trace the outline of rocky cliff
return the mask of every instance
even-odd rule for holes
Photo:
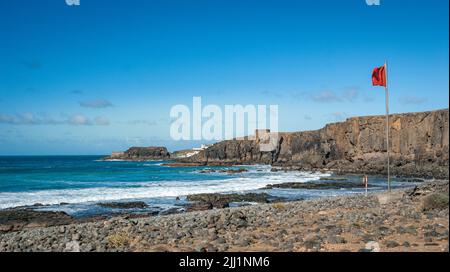
[[[247,164],[262,163],[298,169],[311,170],[332,170],[346,172],[380,174],[385,174],[387,170],[386,165],[385,116],[352,117],[343,122],[328,124],[324,128],[313,131],[286,133],[279,133],[278,145],[273,152],[261,152],[257,140],[231,140],[220,142],[194,156],[184,160],[185,161],[209,164]],[[391,173],[397,175],[442,178],[449,178],[449,113],[448,109],[417,113],[395,114],[390,116]]]
[[[158,160],[164,160],[170,158],[170,154],[166,147],[130,147],[127,151],[123,152],[114,152],[109,156],[104,159],[107,160],[131,160],[135,161]]]

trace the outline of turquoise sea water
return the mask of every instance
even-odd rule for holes
[[[163,161],[149,162],[101,161],[102,156],[16,156],[12,157],[0,157],[0,209],[32,205],[38,203],[46,205],[38,209],[51,210],[61,210],[76,216],[118,212],[99,207],[96,203],[111,201],[143,201],[149,204],[149,209],[160,210],[181,206],[184,202],[184,196],[197,193],[232,192],[266,192],[274,196],[285,197],[289,199],[300,199],[356,193],[363,193],[363,189],[329,190],[305,190],[283,189],[261,190],[265,185],[279,183],[317,181],[322,177],[328,177],[333,173],[295,172],[270,172],[270,166],[261,165],[228,167],[230,168],[245,168],[250,171],[237,174],[215,173],[200,173],[200,171],[211,167],[170,167],[162,166]],[[386,188],[386,180],[382,177],[370,177],[370,183],[375,186],[369,191],[382,190]],[[412,184],[394,180],[393,187],[414,185]],[[350,180],[360,181],[360,176],[349,176]],[[226,167],[214,167],[226,169]]]

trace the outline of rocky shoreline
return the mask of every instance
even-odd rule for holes
[[[62,222],[65,224],[50,227],[40,226],[22,230],[0,234],[0,251],[448,251],[449,211],[449,200],[448,181],[425,182],[414,189],[399,189],[388,192],[337,197],[281,203],[272,203],[232,208],[227,208],[151,217],[135,218],[125,216],[82,223]],[[204,196],[208,202],[211,196]]]
[[[172,154],[164,147],[132,147],[123,152],[114,152],[103,160],[121,160],[140,161],[173,160],[162,165],[176,167],[211,166],[227,166],[261,164],[271,165],[281,171],[332,171],[339,174],[363,173],[368,174],[387,175],[387,156],[385,138],[385,116],[364,116],[348,118],[346,121],[328,124],[321,129],[313,131],[289,132],[280,132],[273,135],[268,130],[261,136],[257,130],[254,137],[249,136],[242,139],[225,140],[194,152],[190,156],[186,156],[177,154],[190,154],[188,150],[176,151]],[[391,161],[390,174],[401,177],[409,177],[445,179],[449,179],[449,109],[442,109],[433,111],[397,114],[391,114],[390,139],[391,143],[390,154]],[[267,138],[275,137],[272,150],[260,149],[260,142]]]
[[[249,205],[260,203],[271,203],[293,201],[294,199],[290,198],[277,197],[265,191],[277,188],[281,189],[324,190],[359,189],[363,188],[360,178],[356,179],[349,176],[332,176],[328,177],[323,177],[316,181],[311,181],[302,183],[296,182],[287,182],[283,183],[269,184],[259,189],[262,191],[249,192],[223,193],[208,193],[192,194],[185,196],[174,197],[174,206],[170,208],[164,208],[157,205],[150,205],[143,201],[109,201],[93,203],[92,204],[104,210],[93,213],[74,217],[60,210],[60,209],[71,204],[67,203],[63,203],[52,205],[45,205],[41,203],[36,203],[30,206],[21,206],[0,210],[0,233],[6,233],[12,231],[18,231],[38,227],[46,227],[96,221],[118,216],[131,218],[164,215],[188,212]],[[220,169],[211,171],[215,172],[233,174],[242,173],[244,169],[236,169],[226,170]],[[378,187],[381,185],[373,185],[371,183],[369,187]],[[303,199],[302,197],[295,197],[295,201]],[[208,174],[210,170],[201,170],[206,172]]]
[[[282,170],[289,171],[331,171],[344,174],[353,173],[378,174],[386,175],[387,171],[386,163],[387,157],[385,138],[385,116],[363,116],[349,118],[342,122],[328,124],[320,130],[295,132],[280,132],[274,135],[268,132],[262,137],[274,137],[275,143],[271,151],[264,150],[260,148],[261,137],[227,140],[217,143],[193,156],[182,159],[177,159],[177,163],[195,163],[201,165],[269,164]],[[391,123],[390,128],[390,156],[391,160],[390,171],[392,175],[410,177],[449,179],[449,113],[448,109],[432,111],[412,113],[394,114],[390,116]]]

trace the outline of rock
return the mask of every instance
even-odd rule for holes
[[[430,230],[432,231],[425,232],[424,235],[426,237],[439,237],[441,234],[434,230]]]
[[[226,244],[222,244],[217,247],[219,252],[224,252],[228,250],[229,248],[230,247]]]
[[[130,147],[127,151],[123,152],[114,152],[109,156],[104,158],[104,160],[126,160],[136,161],[159,160],[166,160],[170,158],[170,154],[166,147]]]
[[[240,168],[238,169],[218,169],[220,170],[212,169],[207,169],[199,171],[199,173],[213,173],[217,172],[222,173],[235,174],[239,173],[248,172],[248,170],[244,168]]]
[[[226,242],[226,241],[223,237],[219,237],[213,242],[220,244],[225,244]]]
[[[27,228],[32,228],[48,226],[64,225],[69,224],[75,222],[73,218],[67,214],[63,212],[43,211],[36,211],[32,209],[22,208],[13,208],[11,209],[0,210],[0,232],[18,231]]]
[[[368,243],[361,251],[367,252],[380,251],[379,238],[383,244],[383,249],[401,251],[442,251],[448,249],[448,209],[421,212],[419,217],[412,216],[413,212],[420,209],[424,197],[436,192],[448,192],[448,181],[423,182],[411,197],[407,192],[410,189],[395,189],[389,194],[403,196],[400,200],[384,206],[379,205],[377,196],[356,195],[316,199],[295,202],[283,203],[283,209],[274,208],[274,204],[212,210],[189,213],[135,218],[121,214],[117,217],[107,219],[99,217],[94,220],[76,221],[68,225],[32,228],[28,226],[20,232],[0,233],[0,251],[147,251],[226,251],[230,250],[249,251],[261,250],[280,251],[325,251],[358,250],[357,246],[363,241]],[[434,214],[433,221],[426,218],[427,212]]]
[[[271,184],[267,185],[264,189],[282,188],[297,189],[322,189],[320,190],[329,189],[333,189],[356,188],[361,188],[365,187],[360,183],[354,182],[307,182],[303,183],[295,182],[289,182],[287,183],[275,184]],[[368,187],[372,187],[371,185]]]
[[[385,244],[387,248],[394,248],[400,246],[400,244],[395,241],[389,240],[390,241],[386,241]]]
[[[202,210],[214,208],[224,208],[228,207],[230,202],[244,202],[242,201],[250,202],[254,202],[265,203],[269,202],[270,196],[265,193],[256,193],[238,194],[236,193],[232,194],[228,194],[213,193],[209,194],[196,194],[187,196],[187,200],[194,203],[188,204],[187,211]]]
[[[80,252],[80,246],[79,242],[75,241],[71,241],[71,242],[66,243],[64,251],[67,252]]]
[[[449,196],[447,192],[447,194],[441,193],[434,193],[427,196],[423,199],[422,206],[422,211],[428,211],[438,209],[444,209],[449,207]]]
[[[387,236],[393,233],[393,231],[389,228],[384,226],[380,226],[378,229],[378,233],[382,236]]]
[[[72,240],[75,241],[79,241],[81,237],[79,233],[76,233],[72,235]]]
[[[212,203],[196,202],[189,204],[186,209],[187,212],[200,211],[206,210],[213,209],[214,205],[213,207]]]
[[[93,245],[89,243],[85,245],[84,250],[84,251],[89,252],[94,251],[95,249]]]
[[[416,183],[420,183],[424,182],[424,179],[418,178],[403,178],[401,179],[400,179],[396,182],[403,182]]]
[[[208,244],[205,249],[206,249],[206,252],[218,252],[218,248],[217,248],[214,246],[210,244]]]
[[[198,252],[205,252],[207,251],[205,246],[203,245],[199,245],[195,247],[195,251]]]
[[[246,247],[250,245],[250,240],[246,238],[242,238],[237,240],[236,239],[235,244],[242,247]]]
[[[248,172],[248,170],[244,168],[239,168],[241,169],[231,169],[224,171],[229,174],[234,174],[239,173]]]
[[[370,242],[367,242],[365,246],[365,250],[367,250],[367,252],[378,252],[380,251],[380,247],[378,242],[372,241],[368,241]]]
[[[346,177],[340,177],[334,176],[330,176],[328,177],[320,177],[319,180],[324,181],[346,181],[349,179]]]
[[[332,235],[327,237],[326,241],[331,244],[342,244],[346,243],[346,241],[343,237],[335,235]]]
[[[248,224],[246,216],[241,212],[235,212],[231,214],[231,215],[228,219],[228,223],[237,227],[238,228],[242,228],[247,226]]]
[[[182,161],[186,162],[208,164],[269,164],[284,167],[275,171],[286,169],[305,170],[319,170],[326,169],[349,173],[383,174],[387,173],[384,135],[385,131],[385,116],[365,116],[363,117],[353,117],[341,122],[329,124],[321,129],[313,131],[278,133],[278,137],[274,139],[274,148],[271,152],[261,151],[258,138],[254,140],[248,139],[228,140],[217,143]],[[397,163],[391,165],[391,174],[415,177],[448,179],[449,175],[449,113],[448,109],[432,111],[389,115],[392,123],[391,136],[391,142],[394,143],[391,150],[391,159]]]
[[[63,234],[63,232],[64,234],[66,230],[65,226],[61,226],[59,229],[59,233]]]
[[[306,249],[310,249],[319,250],[321,247],[321,239],[319,235],[315,234],[308,234],[304,239],[303,245]]]
[[[280,248],[282,251],[286,251],[288,252],[293,251],[294,247],[294,244],[291,242],[285,242],[287,243],[283,243],[280,247]]]
[[[206,165],[204,163],[200,163],[184,162],[172,162],[168,163],[163,163],[162,166],[179,167],[195,167],[202,166]]]
[[[118,209],[133,209],[137,208],[141,209],[143,208],[147,208],[148,206],[145,202],[137,201],[135,202],[112,202],[98,203],[97,205],[105,208]]]

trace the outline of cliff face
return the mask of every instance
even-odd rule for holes
[[[221,164],[225,163],[242,164],[263,163],[309,170],[317,169],[334,170],[345,172],[385,174],[386,168],[385,116],[370,116],[349,118],[344,122],[329,124],[320,130],[289,133],[281,133],[276,150],[269,152],[260,152],[258,142],[250,140],[232,140],[220,142],[190,158],[189,161],[211,164]],[[390,144],[391,172],[395,175],[400,175],[443,178],[449,178],[449,110],[445,109],[436,111],[415,113],[397,114],[390,116]]]
[[[130,147],[127,151],[123,152],[115,152],[110,156],[106,157],[105,160],[111,160],[115,159],[126,160],[140,161],[151,160],[162,160],[170,158],[170,154],[166,147]]]

